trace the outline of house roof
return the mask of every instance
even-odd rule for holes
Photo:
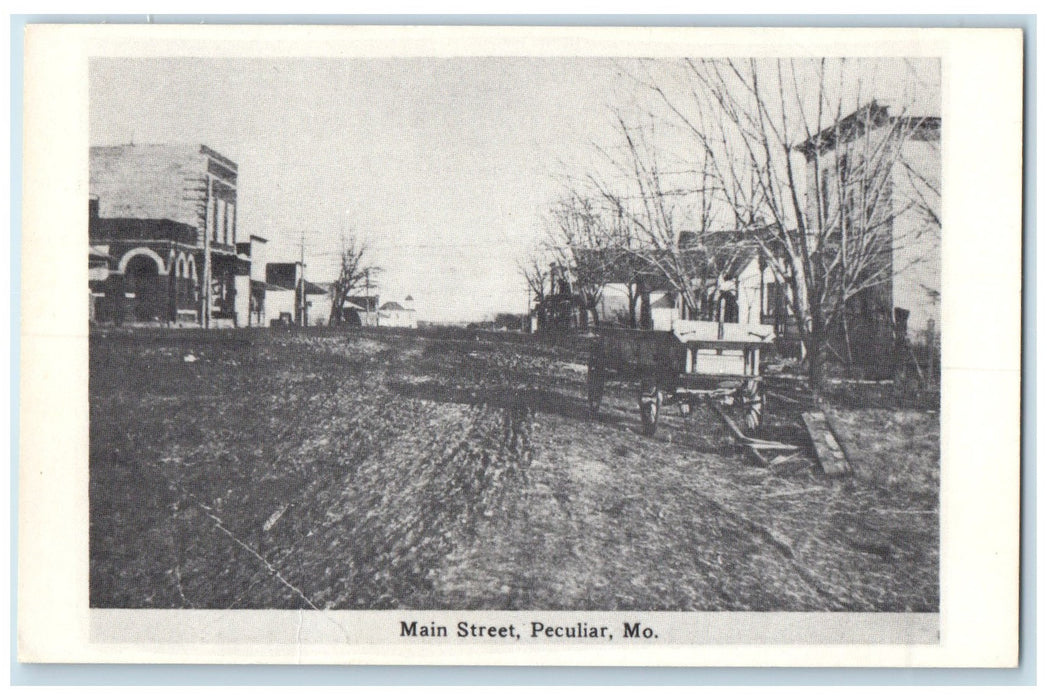
[[[292,289],[258,280],[251,280],[251,288],[256,291],[260,290],[278,292],[290,292],[294,290]]]
[[[378,295],[363,296],[357,295],[348,295],[346,300],[356,305],[360,306],[363,310],[372,312],[378,309]]]
[[[220,162],[236,171],[238,167],[236,163],[227,157],[219,153],[205,145],[201,144],[200,147],[200,152]]]
[[[641,278],[652,288],[670,288],[674,286],[672,276],[686,276],[690,279],[710,277],[720,272],[728,278],[736,277],[761,253],[757,239],[765,229],[700,232],[686,231],[680,233],[677,252],[665,250],[615,248],[593,249],[574,252],[578,266],[598,271],[594,274],[605,283],[629,283]]]
[[[404,307],[397,302],[393,301],[390,301],[380,306],[380,310],[395,311],[408,311],[412,310]]]
[[[329,290],[323,286],[304,280],[305,295],[313,295],[328,294]]]
[[[675,300],[671,294],[665,294],[655,301],[651,302],[650,307],[652,309],[670,309],[675,308]]]
[[[873,100],[820,131],[794,147],[809,159],[816,154],[835,148],[838,140],[846,143],[860,137],[868,131],[890,124],[898,127],[906,137],[918,140],[927,140],[935,138],[940,133],[941,117],[933,116],[892,115],[889,107]]]

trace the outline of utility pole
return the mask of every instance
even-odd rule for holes
[[[307,324],[306,310],[305,279],[304,244],[305,237],[303,233],[300,240],[300,263],[301,271],[299,283],[299,324],[304,328]]]
[[[204,226],[204,263],[202,299],[203,307],[201,317],[204,328],[209,328],[211,320],[211,301],[212,289],[211,278],[212,274],[211,265],[211,254],[210,235],[212,220],[213,181],[209,174],[205,175],[207,187],[206,192]]]
[[[370,295],[370,270],[368,267],[365,271],[365,301],[368,312],[370,314],[372,305]],[[377,312],[376,303],[374,309],[375,321],[374,325],[378,326]]]
[[[338,263],[338,275],[336,284],[332,286],[332,293],[333,297],[332,302],[331,317],[329,320],[329,324],[341,325],[344,320],[344,307],[349,291],[346,287],[348,284],[343,277],[346,265],[346,237],[344,231],[340,236],[340,245]]]

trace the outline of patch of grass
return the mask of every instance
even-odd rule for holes
[[[936,411],[871,409],[857,410],[831,409],[827,411],[842,433],[841,437],[848,450],[848,459],[854,462],[862,477],[888,488],[917,497],[936,498],[939,492],[940,434],[940,414]]]

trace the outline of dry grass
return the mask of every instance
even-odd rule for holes
[[[668,412],[656,438],[641,437],[631,387],[612,385],[599,421],[589,419],[584,400],[584,348],[534,343],[522,336],[466,333],[277,333],[243,330],[214,333],[155,331],[94,336],[91,342],[91,603],[100,607],[751,610],[937,610],[938,602],[937,425],[888,412],[901,426],[886,443],[878,429],[882,417],[855,417],[856,441],[885,478],[870,481],[826,479],[804,458],[768,471],[731,450],[719,422],[705,409],[685,419]],[[798,436],[792,417],[778,411],[765,428],[772,437]],[[919,455],[917,467],[897,461],[901,454]]]

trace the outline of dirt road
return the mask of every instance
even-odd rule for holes
[[[912,428],[881,457],[915,479],[831,481],[803,460],[780,472],[757,466],[729,448],[722,427],[702,409],[686,419],[668,412],[656,438],[642,438],[631,387],[611,385],[599,420],[590,419],[584,400],[585,366],[582,351],[541,344],[525,336],[362,332],[297,334],[248,329],[217,332],[135,331],[93,335],[91,346],[91,604],[100,607],[353,608],[930,611],[938,608],[937,416],[894,412],[892,418]],[[863,430],[864,413],[852,412],[846,418]]]

